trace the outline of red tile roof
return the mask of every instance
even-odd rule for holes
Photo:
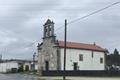
[[[70,48],[79,49],[90,50],[104,52],[108,52],[107,49],[101,48],[100,46],[93,44],[87,44],[81,43],[71,42],[67,42],[67,46],[65,47]],[[58,46],[64,48],[64,41],[58,41]]]

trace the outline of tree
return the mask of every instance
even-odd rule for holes
[[[115,48],[114,52],[112,53],[114,54],[108,54],[106,57],[107,66],[109,66],[109,68],[116,70],[116,66],[120,66],[120,56],[119,51]],[[113,65],[114,65],[114,66],[113,67]]]
[[[115,66],[120,65],[119,60],[120,62],[120,56],[118,50],[115,48],[113,55],[113,61],[114,65],[117,65]]]
[[[18,72],[23,72],[24,71],[23,67],[23,63],[22,66],[21,64],[18,70]]]

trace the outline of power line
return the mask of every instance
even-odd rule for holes
[[[102,11],[115,5],[120,3],[120,2],[116,2],[112,4],[107,6],[108,7],[105,7],[96,11],[82,17],[69,22],[67,23],[69,24],[73,23],[77,21],[88,17],[94,14],[98,13]]]
[[[113,6],[120,3],[120,1],[118,2],[116,2],[107,6],[103,8],[93,12],[82,17],[76,19],[69,22],[68,21],[68,25],[75,22],[83,19],[95,14],[100,12]],[[61,26],[55,30],[57,31],[64,27],[64,26],[65,25]]]
[[[69,25],[70,24],[78,21],[88,17],[100,12],[113,6],[120,3],[120,1],[119,1],[117,2],[116,2],[105,7],[91,13],[84,16],[71,21],[67,23]],[[65,26],[63,25],[62,25],[55,30],[56,31],[57,31],[63,28]],[[33,42],[34,43],[29,46],[31,46],[35,44],[36,42],[37,41]]]
[[[57,31],[64,27],[64,25],[63,25],[59,27],[54,31]]]

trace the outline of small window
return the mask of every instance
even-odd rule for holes
[[[102,65],[103,61],[103,58],[100,58],[100,62]]]
[[[83,61],[83,55],[81,54],[79,54],[79,61]]]
[[[93,59],[94,55],[93,50],[91,56]]]

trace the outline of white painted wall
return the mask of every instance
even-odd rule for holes
[[[38,64],[39,63],[35,64],[35,70],[38,70]]]
[[[16,62],[6,62],[4,63],[0,63],[0,72],[4,72],[2,73],[9,71],[13,68],[17,68],[18,70],[18,63]]]
[[[93,54],[93,58],[92,55],[92,51],[88,50],[73,49],[66,49],[66,70],[73,70],[73,63],[76,62],[77,62],[79,67],[77,68],[80,70],[105,70],[105,62],[104,55],[105,53],[104,52],[100,52],[94,51]],[[64,56],[64,50],[65,49],[61,48],[61,70],[63,70]],[[83,54],[83,61],[79,61],[79,54]],[[100,61],[100,58],[103,58],[103,62],[101,65]]]

